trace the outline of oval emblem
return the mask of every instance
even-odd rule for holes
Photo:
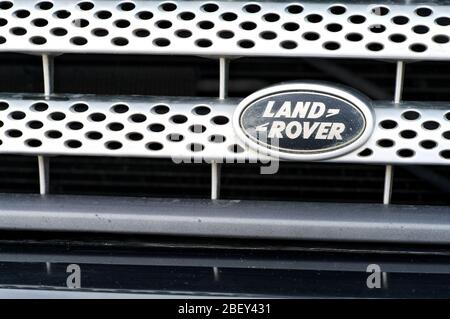
[[[311,160],[320,160],[340,156],[358,148],[369,138],[373,128],[374,119],[372,110],[370,106],[370,100],[358,93],[346,88],[316,83],[294,83],[274,86],[257,92],[244,99],[238,106],[233,120],[237,135],[250,147],[270,156],[284,159]]]

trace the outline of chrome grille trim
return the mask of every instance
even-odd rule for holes
[[[233,98],[224,99],[184,97],[120,97],[80,95],[54,95],[48,99],[37,96],[10,94],[0,96],[0,153],[34,154],[45,155],[74,155],[156,157],[172,158],[177,160],[240,161],[268,160],[267,156],[255,152],[242,143],[236,135],[231,121],[236,107],[240,100]],[[404,102],[400,104],[394,104],[390,102],[374,102],[374,111],[376,120],[374,132],[365,145],[353,152],[327,161],[334,162],[441,164],[449,166],[450,138],[450,106],[445,103],[424,103]],[[215,135],[214,142],[210,137]],[[412,157],[407,155],[413,151]]]
[[[434,4],[369,4],[355,3],[335,4],[324,2],[263,1],[259,2],[237,1],[93,1],[63,0],[53,1],[51,8],[39,6],[39,2],[27,0],[1,1],[0,12],[0,52],[15,52],[60,54],[67,53],[167,54],[238,57],[242,56],[335,57],[416,60],[449,60],[450,6]],[[84,6],[79,3],[91,3]]]

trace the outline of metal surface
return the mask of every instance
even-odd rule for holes
[[[30,0],[4,1],[0,11],[0,51],[7,52],[47,53],[55,54],[68,53],[169,54],[212,56],[216,57],[231,56],[276,56],[341,57],[418,60],[450,60],[449,26],[450,6],[436,3],[422,4],[398,3],[370,4],[358,2],[339,4],[320,2],[263,1],[259,2],[235,1],[114,1],[110,0],[98,1],[58,0],[42,5]]]
[[[248,201],[155,199],[108,197],[56,196],[22,195],[0,195],[0,230],[24,230],[94,232],[194,236],[288,239],[388,242],[431,243],[437,244],[450,243],[450,216],[448,207],[436,206],[405,206],[374,204],[350,204]]]
[[[55,155],[127,156],[136,157],[160,157],[171,158],[178,162],[209,161],[214,160],[219,163],[224,161],[267,160],[267,156],[258,153],[244,145],[236,136],[231,120],[239,100],[230,98],[222,100],[213,98],[125,97],[106,97],[83,95],[54,96],[46,101],[45,97],[16,94],[0,95],[0,153]],[[450,164],[449,116],[450,106],[446,103],[424,103],[404,102],[395,106],[390,102],[375,102],[373,106],[375,115],[375,124],[373,133],[367,142],[358,149],[340,157],[328,160],[333,162],[441,164],[446,165]]]

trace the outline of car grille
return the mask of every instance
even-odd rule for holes
[[[0,191],[6,193],[42,193],[43,198],[32,195],[7,195],[2,199],[34,204],[23,209],[25,220],[9,218],[11,210],[22,209],[6,204],[3,228],[45,230],[39,215],[45,216],[49,229],[66,231],[133,232],[133,227],[119,223],[114,227],[98,226],[91,228],[79,220],[67,217],[68,224],[61,225],[58,210],[88,214],[86,210],[64,206],[64,202],[74,204],[69,195],[96,211],[92,202],[99,196],[100,215],[108,213],[108,199],[124,210],[124,215],[109,220],[143,218],[148,214],[165,214],[152,206],[164,205],[180,214],[175,226],[162,227],[169,234],[196,235],[195,231],[185,231],[182,220],[191,218],[201,220],[195,213],[185,216],[173,200],[180,199],[188,212],[207,208],[217,219],[209,221],[221,229],[196,227],[200,236],[226,236],[239,237],[231,225],[250,214],[261,231],[242,233],[243,237],[289,238],[278,227],[290,219],[294,222],[311,222],[308,212],[323,209],[320,221],[339,221],[339,214],[332,214],[326,202],[346,204],[341,209],[352,213],[355,222],[344,236],[317,227],[320,236],[304,235],[303,231],[289,232],[291,238],[301,239],[435,242],[445,242],[440,233],[402,232],[408,222],[419,218],[424,230],[437,225],[449,225],[448,212],[450,185],[450,92],[447,87],[450,71],[450,6],[438,3],[355,3],[266,1],[262,2],[216,1],[20,1],[0,1],[0,173]],[[239,101],[255,91],[280,82],[305,79],[344,84],[362,92],[373,100],[376,117],[375,132],[363,146],[344,156],[318,163],[281,162],[277,175],[260,175],[264,160],[237,139],[230,120]],[[400,213],[391,234],[360,236],[366,228],[357,223],[368,214],[358,214],[358,209],[382,216],[385,226]],[[210,199],[229,206],[237,200],[248,200],[261,210],[271,209],[274,219],[266,225],[266,216],[243,205],[239,215],[215,208]],[[146,202],[150,211],[136,209],[136,216],[128,216],[125,207],[141,204],[136,197],[171,198],[165,202]],[[430,221],[402,213],[406,207],[430,210]],[[278,204],[290,212],[276,220]],[[286,204],[298,205],[298,215]],[[44,198],[51,198],[43,207],[39,204]],[[126,206],[119,200],[123,197],[129,198]],[[309,209],[304,203],[315,203]],[[392,214],[382,214],[386,208]]]

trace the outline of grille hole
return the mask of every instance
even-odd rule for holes
[[[450,120],[450,112],[448,112],[443,116],[448,120]]]
[[[72,21],[72,24],[77,27],[83,28],[88,26],[89,25],[89,21],[85,19],[76,19]]]
[[[206,131],[206,127],[202,125],[198,124],[196,124],[189,127],[189,128],[191,132],[196,133],[202,133]]]
[[[297,43],[293,41],[284,41],[279,45],[285,49],[295,49],[297,47]]]
[[[172,26],[172,22],[171,22],[167,20],[160,20],[155,23],[156,26],[162,29],[167,29],[171,27]]]
[[[5,132],[6,135],[13,138],[17,138],[22,136],[23,134],[20,130],[12,129],[13,130],[9,130]]]
[[[415,11],[416,14],[422,17],[426,17],[431,15],[432,14],[432,10],[426,7],[419,7],[421,8],[417,8]]]
[[[157,46],[161,47],[165,47],[170,45],[170,41],[168,39],[162,38],[158,38],[154,40],[153,43]]]
[[[68,33],[66,29],[62,28],[54,28],[50,30],[51,33],[56,36],[64,36]]]
[[[409,47],[411,51],[419,53],[425,52],[427,49],[427,47],[426,46],[422,44],[416,43],[417,44],[413,44]]]
[[[110,33],[105,29],[101,28],[96,28],[92,30],[92,34],[96,35],[94,36],[102,37],[106,36]]]
[[[423,128],[427,129],[428,130],[435,130],[439,128],[440,126],[440,124],[438,122],[434,121],[427,121],[422,124]]]
[[[388,148],[393,146],[394,145],[394,141],[393,141],[389,139],[382,139],[378,141],[377,140],[377,144],[381,147]]]
[[[405,16],[397,16],[392,19],[392,21],[393,23],[399,25],[404,25],[408,23],[409,22],[409,18]]]
[[[65,19],[69,17],[70,17],[71,13],[69,11],[65,10],[59,10],[54,13],[54,14],[57,18],[61,19]]]
[[[335,15],[340,15],[344,14],[347,10],[344,6],[338,5],[334,5],[329,8],[329,12]]]
[[[205,106],[197,106],[193,108],[193,113],[197,115],[206,115],[210,113],[211,111],[209,107]]]
[[[197,46],[201,47],[202,48],[206,48],[212,46],[212,42],[210,40],[206,39],[200,39],[195,42]]]
[[[243,7],[243,10],[249,13],[256,13],[260,11],[261,9],[261,7],[259,5],[255,4],[248,4]]]
[[[90,120],[91,120],[95,122],[100,122],[105,120],[106,118],[106,116],[104,114],[100,113],[94,113],[89,116]]]
[[[229,147],[229,150],[234,153],[240,153],[244,152],[244,150],[241,146],[237,144],[234,144]]]
[[[369,29],[371,32],[376,33],[381,33],[385,31],[386,29],[387,28],[383,25],[379,24],[376,24],[371,26],[370,25]]]
[[[303,11],[303,7],[299,5],[289,5],[288,7],[287,5],[286,11],[292,14],[298,14],[302,12]]]
[[[136,17],[142,20],[149,20],[153,17],[153,13],[148,11],[141,11],[136,14]]]
[[[308,22],[313,23],[318,23],[322,21],[323,19],[324,18],[320,15],[318,14],[309,14],[311,15],[307,15],[305,18]]]
[[[420,114],[418,112],[414,111],[407,111],[402,114],[402,117],[407,120],[416,120],[420,118]]]
[[[270,13],[263,15],[263,19],[268,22],[275,22],[279,20],[280,18],[281,17],[277,14],[273,13]]]
[[[120,4],[119,3],[118,7],[120,10],[125,11],[130,11],[134,10],[136,6],[135,5],[134,3],[130,2],[125,2]]]
[[[349,21],[352,23],[357,24],[361,24],[365,22],[366,20],[366,18],[364,16],[360,15],[352,15],[354,16],[350,16]]]
[[[129,108],[127,105],[123,104],[117,104],[112,106],[111,111],[115,113],[122,114],[128,112]]]
[[[417,135],[417,133],[415,131],[411,130],[404,130],[400,132],[400,136],[406,139],[411,139],[416,137]]]
[[[58,139],[62,137],[62,133],[59,131],[53,130],[49,130],[51,131],[48,131],[44,134],[49,138],[54,139]]]
[[[223,30],[219,32],[218,31],[218,36],[221,38],[225,39],[229,39],[233,37],[234,37],[234,33],[231,31],[227,30]]]
[[[92,131],[87,133],[86,132],[86,137],[89,139],[94,140],[98,140],[102,138],[103,136],[100,132]]]
[[[212,118],[212,122],[217,125],[224,125],[228,123],[229,121],[229,119],[227,117],[223,116],[216,116]]]
[[[192,152],[199,152],[203,151],[205,147],[203,147],[205,146],[199,143],[192,143],[188,145],[188,149]]]
[[[145,121],[146,121],[147,117],[145,115],[141,114],[134,114],[130,116],[130,120],[135,123],[141,123]]]
[[[32,129],[39,129],[43,127],[43,123],[39,121],[31,121],[27,123],[28,124],[26,125]]]
[[[15,120],[21,120],[25,118],[26,116],[27,115],[23,112],[19,111],[15,111],[15,112],[10,113],[10,117]]]
[[[450,131],[447,131],[443,133],[442,136],[446,139],[450,139]]]
[[[116,122],[114,122],[107,125],[108,129],[110,129],[112,131],[120,131],[124,129],[124,125],[120,123]]]
[[[188,121],[186,120],[188,120],[186,116],[182,115],[175,115],[170,118],[171,122],[175,123],[176,124],[182,124],[186,122]]]
[[[110,150],[117,150],[121,148],[122,148],[122,143],[121,143],[117,141],[109,141],[105,143],[105,147]]]
[[[179,142],[183,140],[184,138],[184,136],[180,134],[176,133],[172,133],[167,136],[167,139],[172,142]]]
[[[409,149],[399,149],[401,150],[397,151],[397,155],[400,157],[404,158],[408,158],[413,157],[415,153],[414,152],[413,150]]]
[[[240,27],[245,30],[252,30],[256,28],[258,26],[254,23],[252,22],[247,22],[249,21],[245,22],[244,22],[240,24]]]
[[[151,150],[152,151],[157,151],[162,149],[163,147],[164,146],[160,143],[156,142],[151,142],[146,145],[147,149]]]
[[[388,38],[393,42],[397,43],[401,43],[405,41],[406,41],[406,36],[405,36],[401,34],[393,34]]]
[[[362,40],[363,38],[363,36],[361,34],[357,33],[351,33],[346,36],[346,39],[353,42],[357,42]]]
[[[252,48],[255,45],[253,41],[249,40],[242,40],[238,42],[238,45],[243,48],[246,49]]]
[[[398,124],[397,123],[396,121],[390,120],[382,120],[384,121],[380,122],[380,126],[385,129],[392,129],[396,128]]]
[[[13,34],[19,36],[25,35],[27,33],[26,29],[20,27],[16,27],[14,28],[13,28],[9,31]]]
[[[290,23],[285,23],[283,26],[284,29],[288,31],[295,31],[299,29],[299,25],[297,23],[289,22]]]
[[[1,101],[0,104],[0,111],[3,111],[9,108],[9,104],[5,102]]]
[[[342,30],[342,26],[339,24],[335,23],[331,23],[326,26],[326,29],[331,32],[338,32]]]
[[[265,39],[266,40],[271,40],[276,38],[277,36],[277,34],[273,32],[269,31],[265,31],[260,34],[261,38]]]
[[[332,41],[328,41],[330,42],[325,42],[324,44],[324,48],[326,48],[328,50],[333,50],[333,51],[338,49],[340,48],[340,44],[336,42]]]
[[[13,3],[9,1],[1,1],[0,4],[0,9],[5,10],[7,10],[13,7]]]
[[[388,14],[390,10],[386,7],[382,6],[379,6],[372,8],[371,12],[376,15],[380,16],[384,16]]]
[[[219,6],[213,3],[207,3],[203,5],[202,5],[201,9],[206,12],[210,12],[209,13],[217,11],[219,8]]]
[[[66,115],[64,113],[60,112],[52,112],[54,113],[50,113],[49,117],[51,117],[49,118],[55,121],[60,121],[65,119],[66,117]]]
[[[440,156],[444,158],[445,159],[450,159],[450,150],[445,150],[440,152]]]
[[[48,1],[42,1],[44,2],[40,2],[36,5],[36,9],[37,8],[41,10],[48,10],[52,8],[53,8],[53,3],[52,3]]]
[[[382,44],[373,42],[367,45],[367,49],[371,51],[377,52],[382,50],[384,48]]]
[[[448,43],[450,40],[450,38],[448,36],[444,35],[437,35],[433,37],[432,40],[437,43],[442,44]]]
[[[119,46],[126,46],[129,42],[126,38],[120,37],[116,37],[111,40],[114,45]]]
[[[83,45],[87,44],[88,40],[82,37],[74,37],[70,39],[70,42],[75,45],[79,46],[83,46]]]
[[[426,149],[432,149],[436,147],[437,145],[438,144],[434,141],[430,140],[425,140],[420,142],[420,146]]]
[[[363,157],[367,157],[373,154],[373,151],[371,149],[367,148],[365,149],[358,154],[358,156]]]
[[[48,23],[48,21],[44,19],[40,18],[36,19],[35,19],[31,21],[32,24],[37,27],[43,27],[47,25]]]
[[[112,13],[108,11],[104,10],[100,11],[99,11],[94,15],[98,18],[104,20],[108,19],[112,17]]]
[[[312,32],[306,32],[308,33],[304,33],[303,36],[306,40],[314,41],[319,39],[319,37],[320,37],[318,33]]]
[[[417,25],[412,28],[412,29],[415,33],[420,34],[424,34],[429,32],[429,28],[427,26],[423,25]]]
[[[72,129],[73,130],[79,130],[83,128],[84,126],[81,122],[73,121],[75,122],[70,122],[67,124],[68,128]]]
[[[158,114],[164,114],[168,113],[170,109],[169,108],[168,106],[164,105],[157,105],[152,108],[152,112]]]
[[[88,11],[94,8],[94,4],[90,2],[82,2],[78,4],[78,6],[81,10],[86,11]]]
[[[79,148],[83,145],[82,144],[80,141],[76,140],[69,140],[65,142],[65,144],[68,148],[77,149],[75,148]]]
[[[120,20],[116,20],[114,23],[115,26],[119,28],[125,28],[129,27],[131,23],[127,20],[121,19]],[[167,22],[169,21],[160,21],[156,23],[162,23]]]
[[[29,139],[25,141],[25,143],[27,146],[35,148],[35,147],[39,147],[43,144],[42,143],[40,140],[36,139]]]
[[[48,41],[43,37],[39,36],[35,36],[31,38],[30,37],[30,42],[33,44],[38,45],[42,45],[46,43]]]
[[[75,112],[80,113],[86,112],[89,108],[87,104],[81,103],[77,103],[72,106],[72,110]]]
[[[129,133],[127,136],[128,139],[134,141],[139,141],[143,139],[143,135],[139,133],[135,132],[131,132],[133,133]]]
[[[191,12],[183,12],[178,15],[178,17],[182,20],[189,21],[194,19],[195,18],[195,14]]]
[[[448,17],[440,17],[435,20],[435,23],[441,26],[449,26],[450,24],[450,18]]]
[[[157,123],[153,124],[152,124],[148,126],[148,129],[153,132],[160,132],[164,130],[165,128],[165,126],[161,124]]]
[[[237,15],[234,13],[230,12],[226,12],[221,15],[221,18],[226,21],[233,21],[237,19]]]
[[[209,136],[208,140],[211,142],[216,143],[222,143],[226,140],[225,136],[217,134]]]
[[[180,29],[182,30],[177,30],[175,33],[178,37],[183,38],[188,38],[192,36],[192,32],[188,30],[184,29]]]

